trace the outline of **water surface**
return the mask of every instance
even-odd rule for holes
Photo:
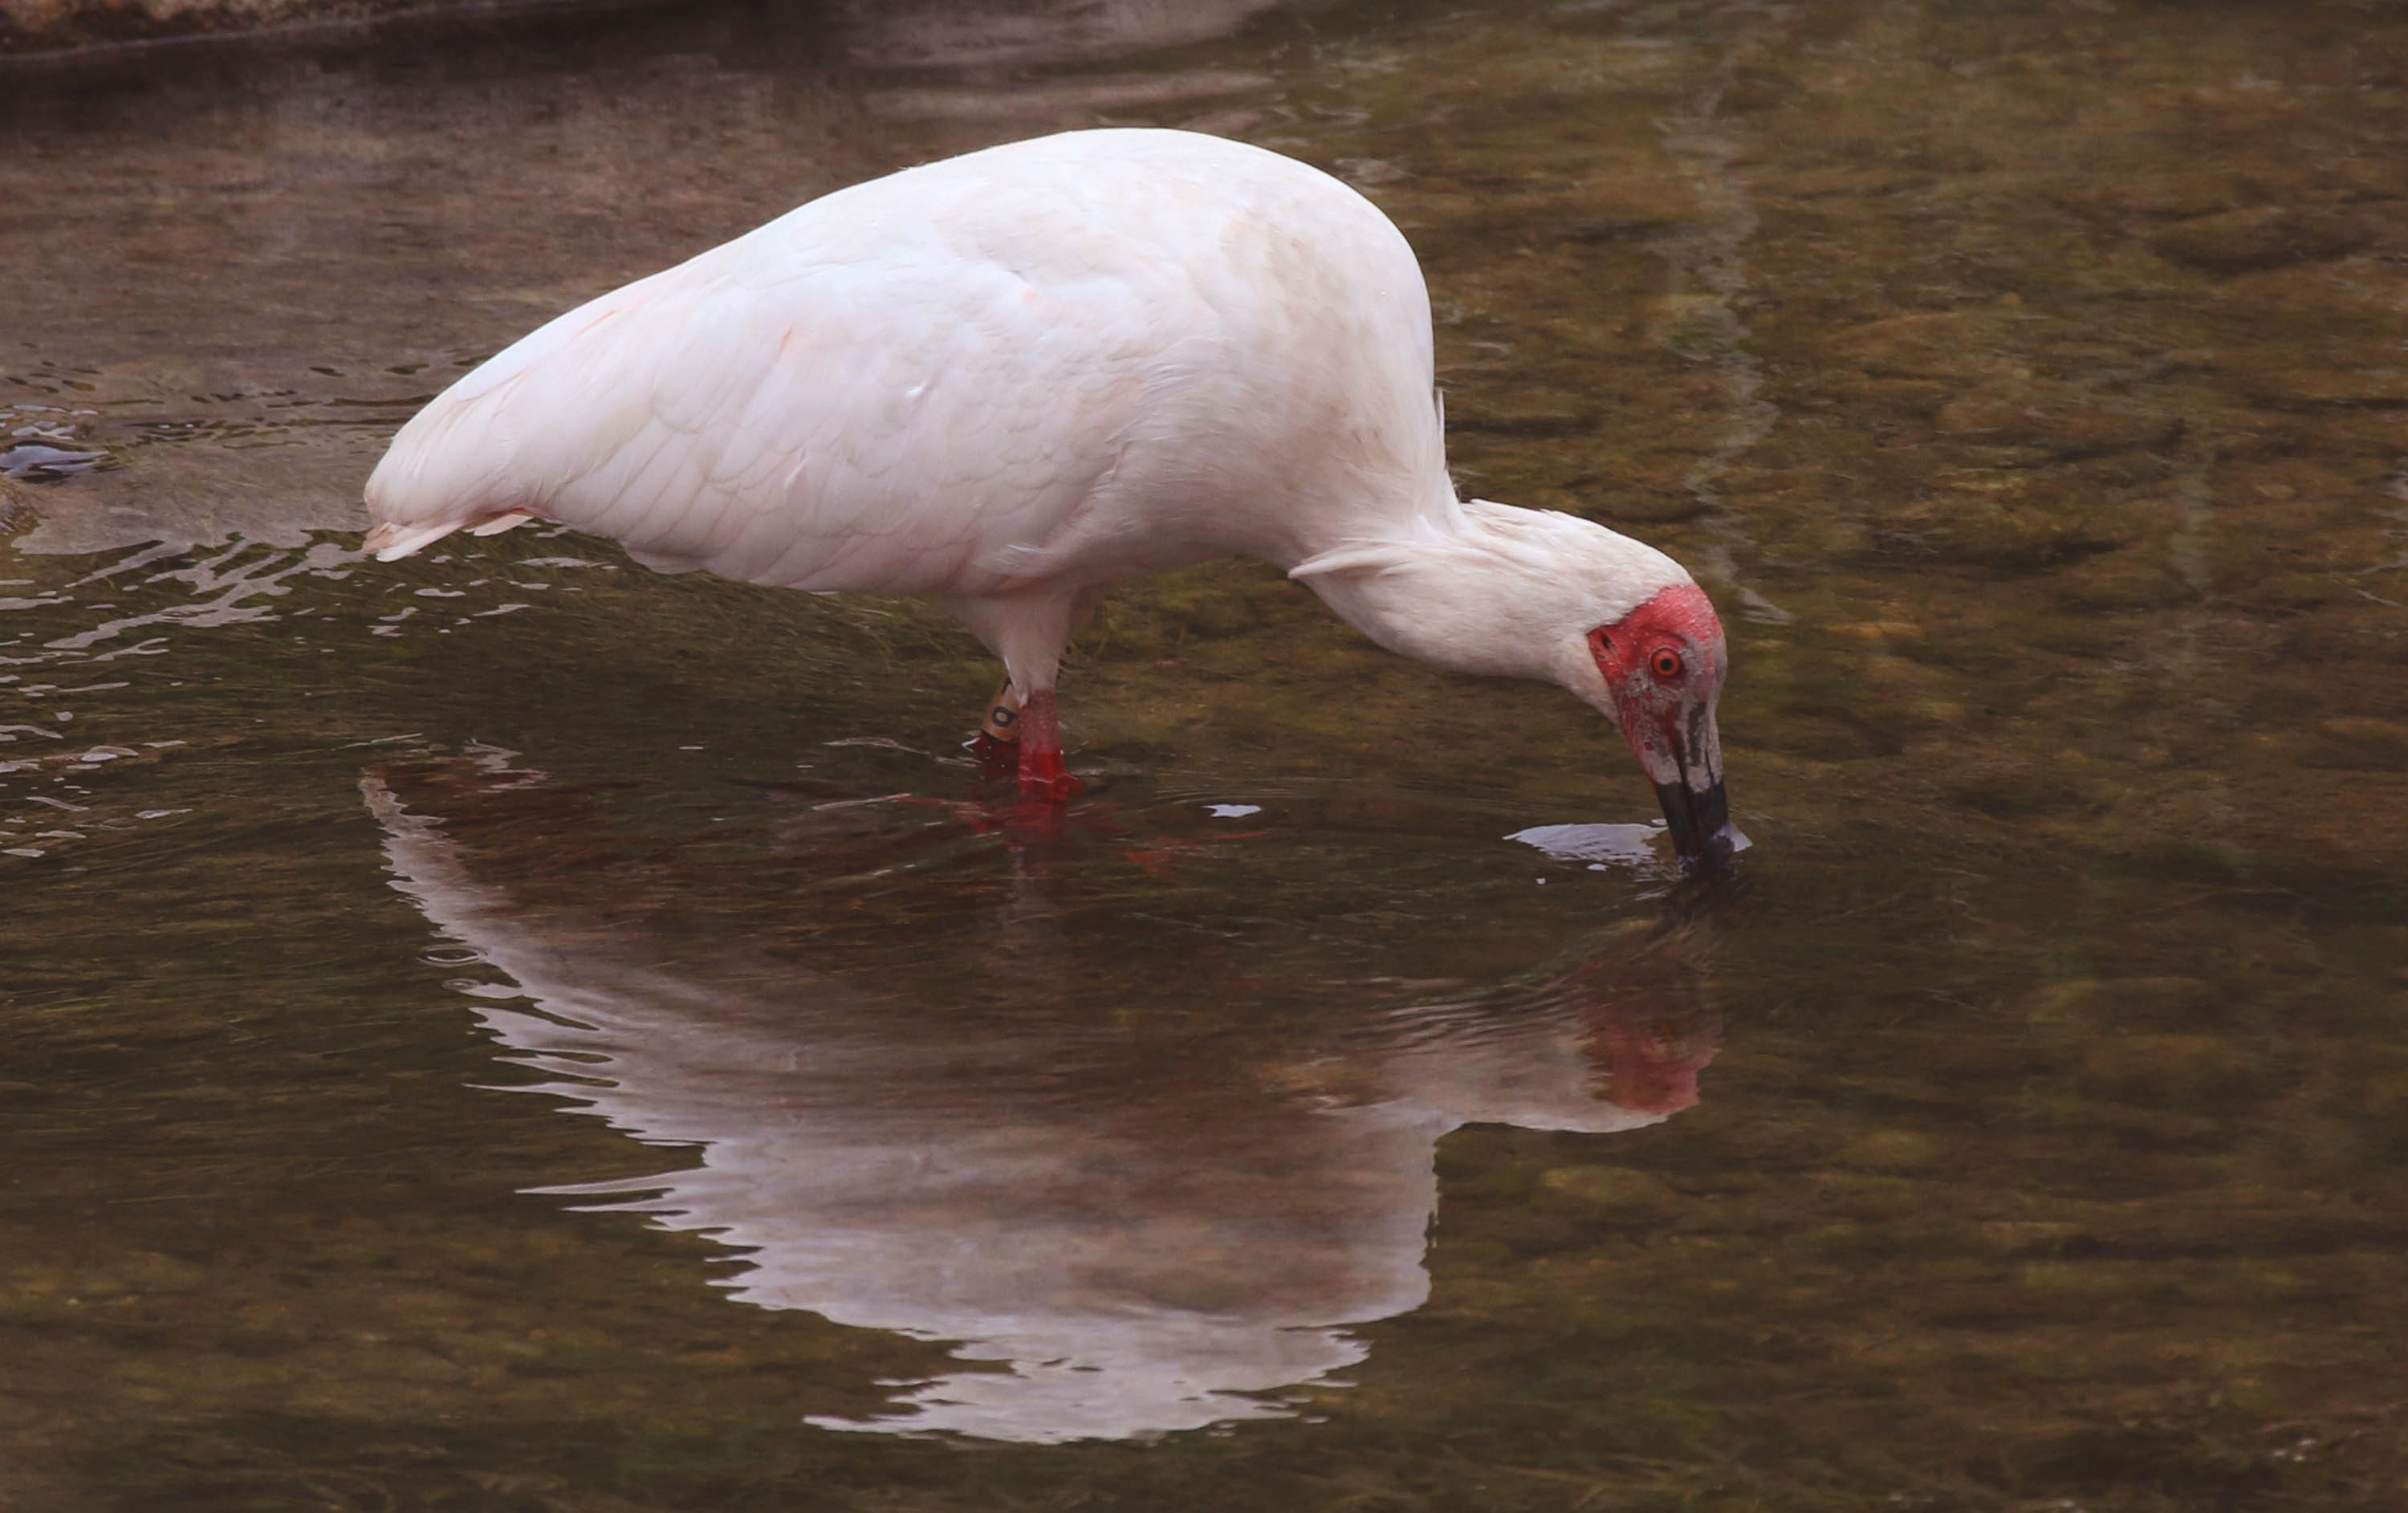
[[[2408,384],[2407,27],[2384,7],[1834,4],[1536,5],[878,11],[797,21],[747,7],[178,51],[0,74],[0,445],[13,545],[0,549],[0,1501],[32,1507],[2385,1508],[2402,1496],[2408,1124]],[[1048,825],[985,788],[954,749],[993,674],[967,635],[926,609],[651,576],[602,543],[527,530],[380,568],[356,556],[359,480],[416,403],[545,316],[846,181],[986,142],[1096,121],[1201,126],[1296,153],[1354,181],[1403,224],[1428,265],[1457,472],[1480,494],[1592,513],[1694,564],[1734,634],[1724,734],[1748,853],[1734,887],[1682,888],[1644,834],[1653,798],[1597,720],[1550,690],[1453,679],[1376,652],[1267,569],[1235,563],[1128,588],[1082,639],[1064,692],[1089,800]]]

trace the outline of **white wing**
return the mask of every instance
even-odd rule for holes
[[[1351,499],[1383,513],[1453,502],[1429,396],[1429,326],[1418,269],[1399,233],[1350,189],[1278,154],[1182,132],[1086,132],[994,149],[840,191],[679,266],[603,296],[535,332],[447,391],[404,428],[368,484],[373,549],[390,559],[459,528],[509,523],[519,511],[621,539],[643,561],[766,584],[982,598],[1044,578],[1096,582],[1240,550],[1293,561],[1314,518]],[[1358,480],[1377,474],[1409,482],[1374,491]]]
[[[518,509],[619,539],[656,566],[705,566],[737,580],[816,589],[865,588],[886,592],[990,592],[1064,528],[1115,459],[1116,441],[1139,405],[1160,327],[1127,283],[1107,278],[1052,288],[939,245],[887,246],[874,264],[833,260],[782,221],[682,265],[612,293],[544,326],[456,384],[406,427],[368,486],[375,515],[407,532],[470,524]]]

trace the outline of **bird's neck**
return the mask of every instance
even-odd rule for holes
[[[1454,671],[1476,675],[1529,678],[1584,688],[1590,678],[1584,637],[1592,625],[1615,621],[1664,585],[1687,575],[1659,552],[1586,520],[1471,499],[1379,535],[1349,536],[1295,564],[1289,573],[1313,589],[1337,614],[1391,650]]]

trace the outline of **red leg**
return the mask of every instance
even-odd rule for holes
[[[1054,695],[1051,689],[1028,693],[1022,707],[1017,726],[1019,734],[1019,785],[1025,796],[1058,803],[1065,803],[1078,796],[1084,785],[1067,770],[1063,761]]]

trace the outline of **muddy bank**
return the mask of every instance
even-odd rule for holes
[[[390,35],[458,37],[463,32],[571,29],[628,11],[668,11],[692,21],[696,7],[667,6],[660,0],[0,0],[0,58],[109,50],[127,45],[262,34],[266,39],[342,48]],[[1224,34],[1236,19],[1268,8],[1269,0],[1210,0],[1174,7],[1151,0],[998,0],[972,7],[923,0],[891,4],[852,0],[819,3],[753,7],[755,17],[784,30],[819,34],[847,58],[894,66],[1008,66],[1103,57],[1135,49],[1190,43]]]
[[[514,11],[570,9],[575,0],[542,0],[541,5],[429,4],[427,0],[0,0],[0,55],[53,52],[277,29],[354,29],[397,18],[464,14],[499,15]]]

